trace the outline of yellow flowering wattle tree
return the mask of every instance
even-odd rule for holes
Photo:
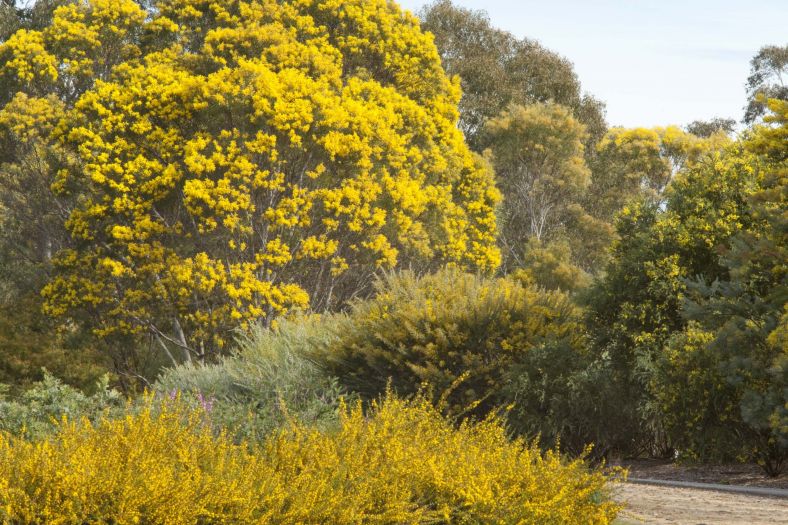
[[[254,319],[269,321],[293,308],[327,309],[365,291],[378,270],[403,266],[424,269],[444,264],[489,271],[498,265],[494,211],[498,197],[490,167],[469,151],[457,126],[460,89],[444,72],[431,37],[420,30],[417,19],[388,0],[298,0],[278,1],[160,0],[148,13],[131,0],[93,0],[56,8],[49,28],[19,33],[0,46],[0,72],[31,97],[54,93],[67,105],[66,116],[54,124],[51,138],[71,153],[54,174],[52,189],[71,205],[66,223],[71,242],[54,256],[54,275],[43,291],[49,314],[86,321],[101,338],[150,333],[170,355],[177,348],[187,359],[211,357],[225,346],[230,332]],[[74,80],[61,89],[45,89],[65,74]],[[97,48],[117,63],[92,60]]]
[[[663,128],[626,128],[616,127],[609,130],[596,146],[596,153],[591,166],[593,174],[587,197],[586,206],[596,218],[612,222],[616,214],[626,205],[640,198],[659,201],[664,198],[664,192],[672,177],[682,170],[700,162],[710,153],[722,150],[731,143],[731,139],[723,128],[702,137],[673,126],[668,126]]]

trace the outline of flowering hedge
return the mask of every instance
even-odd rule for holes
[[[10,524],[159,523],[166,524],[261,523],[272,524],[447,523],[609,524],[620,508],[610,500],[605,475],[589,471],[581,461],[566,462],[552,452],[545,455],[522,441],[509,441],[504,430],[496,420],[453,427],[426,401],[407,402],[389,396],[365,415],[359,406],[341,408],[340,428],[333,432],[323,432],[295,424],[257,445],[234,444],[224,435],[213,435],[205,411],[188,411],[177,401],[160,404],[149,401],[146,409],[122,419],[106,419],[98,424],[64,421],[54,438],[33,442],[6,436],[0,437],[0,520]]]

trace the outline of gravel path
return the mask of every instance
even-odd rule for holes
[[[627,504],[627,509],[622,514],[619,521],[622,525],[638,524],[671,525],[771,525],[788,524],[788,500],[745,495],[740,495],[703,490],[680,488],[672,488],[644,485],[624,484],[617,487],[617,500]]]

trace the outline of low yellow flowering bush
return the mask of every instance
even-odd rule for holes
[[[340,426],[335,432],[324,432],[294,424],[259,445],[234,444],[224,435],[215,436],[208,429],[205,412],[187,412],[178,401],[157,406],[149,401],[146,409],[122,419],[106,420],[97,425],[65,421],[53,439],[33,442],[11,437],[0,437],[0,519],[9,524],[161,523],[166,524],[251,523],[357,523],[560,523],[609,524],[620,508],[608,499],[607,478],[599,472],[589,472],[581,461],[565,463],[555,454],[544,455],[523,441],[509,441],[497,420],[454,427],[423,399],[409,402],[388,396],[365,415],[359,406],[341,409]]]

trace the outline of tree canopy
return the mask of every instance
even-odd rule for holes
[[[554,102],[568,107],[572,113],[587,128],[589,144],[597,141],[605,131],[604,104],[593,97],[584,93],[571,62],[530,39],[518,39],[512,34],[494,27],[484,11],[471,10],[455,5],[449,0],[437,0],[426,6],[419,12],[423,28],[433,34],[447,74],[459,76],[463,93],[460,103],[460,126],[470,146],[477,151],[481,151],[490,145],[490,138],[483,133],[485,121],[496,116],[511,104],[526,105],[536,103]]]
[[[596,352],[610,357],[621,391],[634,402],[632,416],[653,447],[675,447],[685,456],[703,460],[728,460],[737,457],[758,459],[770,473],[779,472],[788,451],[784,424],[785,347],[780,330],[786,302],[785,203],[785,101],[773,100],[765,125],[755,127],[744,139],[705,153],[683,166],[667,187],[660,201],[643,199],[626,207],[616,222],[619,239],[613,244],[611,263],[590,294],[590,324],[593,328]]]
[[[488,151],[504,198],[500,213],[501,221],[501,243],[508,266],[521,264],[526,241],[530,236],[539,241],[548,239],[567,220],[567,216],[577,204],[590,179],[590,174],[583,157],[583,142],[587,135],[585,127],[573,117],[567,108],[552,103],[525,106],[513,105],[498,116],[487,121],[485,125],[485,135],[491,146]]]
[[[66,241],[53,256],[54,273],[44,290],[47,313],[86,322],[102,338],[150,333],[169,351],[176,347],[189,357],[207,357],[224,347],[231,331],[251,319],[272,319],[294,308],[327,308],[366,291],[376,271],[406,265],[420,269],[448,263],[485,272],[498,266],[494,211],[498,196],[488,164],[469,152],[457,127],[459,87],[445,75],[432,40],[420,30],[418,20],[387,1],[277,2],[265,0],[237,2],[162,0],[149,12],[132,0],[95,0],[56,7],[50,23],[39,30],[21,28],[0,45],[0,76],[10,98],[0,113],[5,139],[21,151],[3,165],[3,181],[11,185],[24,170],[31,137],[52,159],[35,176],[54,189],[53,197],[65,214]]]
[[[768,112],[768,99],[784,100],[788,99],[788,86],[784,77],[788,68],[788,45],[782,46],[771,45],[762,47],[750,63],[751,69],[746,85],[748,98],[743,121],[747,124],[752,124]]]

